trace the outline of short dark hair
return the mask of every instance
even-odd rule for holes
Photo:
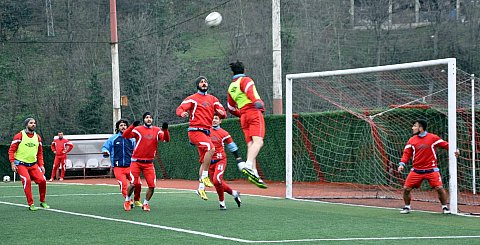
[[[425,132],[427,129],[428,124],[426,120],[422,119],[419,119],[414,122],[414,123],[418,123],[423,129]]]
[[[241,62],[237,60],[238,61],[229,64],[230,67],[234,75],[241,74],[243,74],[245,71],[244,64]]]

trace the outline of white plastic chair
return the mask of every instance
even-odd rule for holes
[[[93,159],[88,159],[88,160],[86,164],[86,168],[97,168],[99,165],[99,163],[98,159],[97,159],[91,158]]]

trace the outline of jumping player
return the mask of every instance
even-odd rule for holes
[[[198,92],[185,98],[176,111],[177,116],[185,118],[189,116],[189,123],[188,134],[190,143],[196,146],[200,156],[199,182],[199,186],[196,192],[203,200],[208,200],[205,190],[205,186],[209,187],[213,186],[208,176],[208,172],[212,157],[215,151],[215,148],[210,137],[210,130],[212,126],[213,117],[216,112],[221,119],[226,118],[226,112],[224,108],[216,97],[207,93],[208,89],[208,82],[207,78],[201,76],[195,79],[195,84]]]
[[[240,118],[240,122],[247,144],[247,161],[238,163],[238,168],[248,177],[249,181],[261,188],[267,188],[267,186],[258,174],[256,163],[256,158],[263,145],[263,140],[265,136],[265,124],[263,114],[264,110],[264,103],[258,94],[253,80],[244,74],[245,70],[243,63],[239,61],[229,64],[233,74],[233,80],[230,84],[228,90],[228,110],[234,115]]]

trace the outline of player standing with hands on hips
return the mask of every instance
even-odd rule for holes
[[[45,172],[41,137],[35,132],[36,126],[36,121],[32,118],[28,118],[24,121],[25,129],[15,135],[9,149],[8,153],[12,171],[18,173],[21,179],[24,192],[26,196],[30,211],[37,211],[39,207],[35,207],[32,193],[31,184],[32,179],[38,186],[40,198],[40,206],[46,209],[50,206],[45,202],[46,196],[46,179],[44,175]]]
[[[258,174],[256,163],[256,158],[263,145],[263,140],[265,136],[265,124],[263,115],[264,109],[264,103],[261,99],[256,89],[254,81],[249,77],[245,75],[245,69],[243,63],[239,61],[229,64],[233,74],[233,79],[228,89],[228,110],[234,115],[240,118],[240,122],[247,144],[247,162],[238,162],[238,168],[248,177],[249,181],[261,188],[267,188],[267,185],[263,181]]]
[[[405,205],[400,212],[402,214],[406,214],[410,213],[411,207],[411,192],[413,188],[419,188],[423,180],[428,180],[430,187],[436,190],[442,206],[442,212],[449,215],[450,211],[447,205],[447,193],[443,187],[442,180],[438,167],[435,148],[438,147],[448,150],[448,142],[444,141],[437,135],[427,132],[427,121],[419,119],[415,121],[412,127],[413,136],[408,141],[405,147],[401,160],[399,164],[398,171],[401,172],[405,167],[410,158],[413,158],[412,168],[404,184],[403,191],[403,197]],[[459,153],[457,149],[454,156],[458,157]]]
[[[66,167],[67,153],[69,153],[73,148],[74,147],[72,143],[67,139],[63,137],[64,135],[62,131],[59,131],[57,135],[59,136],[51,142],[51,149],[52,151],[55,155],[54,163],[51,175],[49,182],[55,180],[55,176],[58,169],[60,168],[60,181],[63,181],[65,175]]]
[[[210,137],[210,130],[212,127],[212,121],[215,113],[222,119],[226,117],[226,112],[224,108],[216,97],[207,93],[208,89],[208,81],[206,77],[202,76],[195,79],[195,85],[198,92],[185,98],[176,110],[177,116],[184,118],[189,117],[189,121],[188,136],[191,144],[196,146],[200,156],[199,162],[201,163],[199,171],[199,186],[196,192],[202,200],[208,200],[205,190],[205,186],[209,187],[213,187],[208,175],[208,172],[213,155],[215,152],[215,148]]]
[[[124,206],[125,211],[131,211],[131,196],[134,190],[134,187],[140,185],[140,173],[142,173],[147,183],[148,188],[142,209],[145,211],[150,211],[149,202],[154,193],[154,190],[156,186],[156,175],[154,165],[154,158],[158,149],[158,142],[170,142],[170,135],[168,129],[168,123],[164,122],[161,128],[152,125],[153,121],[153,118],[150,112],[145,112],[143,115],[143,125],[140,125],[140,121],[136,121],[123,132],[122,137],[128,139],[135,138],[137,143],[134,148],[131,160],[130,171],[132,179],[130,185],[127,190],[127,195],[125,199]]]

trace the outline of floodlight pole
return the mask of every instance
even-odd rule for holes
[[[116,5],[116,0],[110,0],[110,19],[111,41],[112,69],[112,83],[113,105],[113,122],[112,126],[114,132],[115,128],[115,123],[121,118],[120,95],[120,88],[119,69],[118,46],[117,24]]]

